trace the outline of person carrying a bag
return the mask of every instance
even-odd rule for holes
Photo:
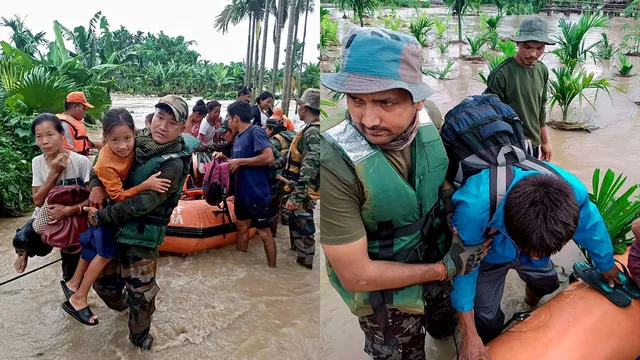
[[[31,131],[36,139],[36,143],[43,153],[32,160],[32,170],[33,174],[32,187],[33,201],[36,207],[32,215],[32,219],[19,231],[14,240],[14,246],[18,255],[13,266],[19,274],[25,271],[29,258],[35,255],[44,256],[50,252],[53,246],[60,248],[62,260],[63,279],[67,281],[71,279],[79,260],[81,247],[77,239],[67,239],[66,247],[55,241],[56,234],[52,232],[53,237],[45,237],[50,241],[48,251],[40,251],[45,245],[40,235],[44,233],[47,224],[55,225],[55,229],[69,229],[63,220],[67,218],[75,221],[74,216],[83,216],[82,208],[89,203],[85,200],[73,204],[67,203],[61,204],[54,200],[47,202],[51,192],[57,187],[74,185],[84,190],[89,181],[91,163],[86,157],[64,148],[64,130],[60,121],[55,115],[48,113],[42,113],[32,121]],[[54,191],[53,198],[88,198],[88,191],[84,195],[79,188],[69,196],[64,196],[59,190]]]

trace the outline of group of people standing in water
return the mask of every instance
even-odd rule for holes
[[[60,283],[65,299],[61,308],[76,320],[88,326],[97,326],[99,322],[86,302],[91,287],[110,309],[121,311],[129,308],[129,338],[132,344],[144,350],[151,349],[154,338],[149,332],[157,294],[160,290],[156,282],[158,247],[162,242],[173,211],[182,197],[185,181],[190,177],[195,180],[202,176],[202,168],[192,168],[192,157],[196,154],[199,164],[205,165],[215,158],[228,164],[234,189],[233,199],[238,231],[238,251],[247,252],[250,227],[256,227],[264,245],[269,266],[276,267],[276,245],[274,238],[279,214],[283,208],[290,212],[289,217],[292,249],[298,251],[298,263],[310,269],[313,261],[314,235],[313,212],[319,193],[317,136],[319,125],[319,89],[309,89],[297,100],[299,117],[305,123],[300,131],[291,133],[292,124],[279,109],[271,111],[273,96],[267,92],[261,93],[253,107],[249,104],[251,90],[242,86],[235,102],[228,106],[225,120],[220,118],[221,103],[198,101],[191,112],[183,98],[176,95],[168,95],[160,99],[153,112],[145,118],[145,128],[137,129],[130,113],[124,108],[112,108],[104,114],[102,141],[90,140],[83,120],[87,108],[93,108],[82,92],[73,92],[66,97],[63,114],[42,113],[32,121],[31,131],[42,154],[32,159],[34,211],[30,220],[17,232],[13,242],[17,255],[14,266],[17,272],[25,272],[29,257],[47,255],[56,247],[60,249],[63,275]],[[91,153],[100,150],[92,164]]]

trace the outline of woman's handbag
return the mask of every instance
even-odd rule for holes
[[[79,245],[79,235],[89,228],[87,216],[74,214],[66,217],[52,224],[48,222],[45,226],[42,236],[42,241],[51,246],[59,248],[65,248],[70,246]],[[79,204],[88,199],[90,193],[83,185],[79,185],[76,177],[76,185],[65,185],[54,187],[47,196],[47,203],[50,205],[58,205],[71,206]]]

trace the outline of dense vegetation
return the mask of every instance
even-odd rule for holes
[[[302,63],[304,44],[291,35],[290,67],[280,66],[275,73],[263,66],[254,66],[247,72],[247,62],[215,63],[201,59],[200,54],[191,48],[196,43],[181,36],[173,37],[160,33],[131,32],[125,26],[112,31],[106,17],[98,12],[89,21],[87,26],[77,26],[71,29],[54,20],[52,31],[54,40],[50,42],[45,38],[45,32],[33,33],[19,16],[0,18],[0,25],[12,29],[9,41],[0,43],[0,158],[0,215],[18,215],[31,209],[31,160],[39,151],[30,132],[30,121],[39,113],[46,112],[59,113],[63,111],[63,101],[70,91],[83,91],[94,108],[88,111],[88,122],[99,118],[111,105],[111,92],[160,96],[171,93],[204,97],[208,99],[235,99],[238,87],[244,84],[255,87],[259,78],[265,83],[264,88],[278,94],[282,93],[285,83],[289,86],[289,93],[300,92],[309,87],[319,87],[319,66],[318,62]],[[243,19],[242,6],[254,2],[234,0],[216,20],[216,24],[234,25]],[[290,6],[304,17],[305,7],[314,8],[311,0],[270,0],[266,3]],[[250,53],[251,58],[258,58],[257,45],[255,51]],[[300,20],[303,42],[306,31]],[[289,71],[289,82],[284,81],[285,71]],[[281,24],[287,18],[283,14]],[[257,44],[257,36],[251,43]]]

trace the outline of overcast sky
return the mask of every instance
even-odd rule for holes
[[[70,29],[80,25],[87,27],[90,19],[98,10],[107,17],[112,32],[123,25],[132,33],[138,31],[157,33],[161,30],[169,36],[183,35],[186,40],[195,40],[198,44],[190,47],[201,54],[201,59],[226,63],[233,61],[242,61],[246,55],[247,35],[249,27],[248,20],[229,28],[229,32],[224,35],[215,31],[213,25],[215,18],[231,0],[190,1],[171,3],[166,0],[155,1],[139,0],[82,1],[73,4],[48,0],[24,0],[22,1],[3,1],[0,7],[0,16],[8,18],[16,14],[26,18],[26,26],[35,33],[45,30],[48,40],[54,40],[53,21],[58,20],[61,24]],[[308,16],[307,35],[307,43],[305,50],[304,62],[316,62],[319,55],[317,47],[319,40],[319,1],[316,1],[316,10]],[[274,46],[272,39],[272,29],[276,18],[271,16],[269,22],[269,33],[266,66],[270,68],[273,60]],[[287,23],[282,33],[280,63],[284,61],[284,50],[287,38]],[[6,27],[0,27],[0,40],[8,41],[11,30]],[[299,20],[298,38],[300,42],[303,34],[304,13]]]

